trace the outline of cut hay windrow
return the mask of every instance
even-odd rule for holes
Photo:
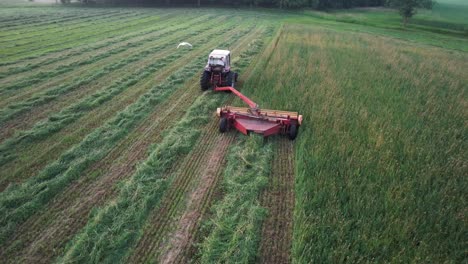
[[[187,78],[194,74],[193,68],[202,62],[200,59],[184,68],[172,75],[162,84],[156,86],[151,89],[135,103],[131,105],[103,126],[97,129],[86,137],[80,144],[74,147],[61,156],[57,161],[49,165],[36,176],[31,178],[23,184],[17,186],[11,185],[4,192],[0,193],[0,207],[2,228],[0,228],[0,243],[3,243],[8,235],[12,232],[17,225],[25,220],[32,214],[38,210],[72,181],[80,177],[80,173],[86,169],[89,165],[103,157],[113,146],[122,137],[140,120],[150,112],[152,108],[176,89],[183,86],[183,77]]]
[[[100,41],[95,44],[86,45],[85,47],[72,50],[56,57],[44,59],[39,61],[35,63],[28,63],[25,65],[15,66],[11,67],[4,71],[0,73],[0,80],[8,76],[20,73],[29,71],[64,60],[70,58],[74,56],[82,55],[89,52],[94,52],[101,49],[110,47],[114,45],[118,46],[127,41],[127,43],[133,43],[132,39],[139,39],[142,37],[148,36],[159,31],[162,29],[169,29],[165,24],[170,22],[170,15],[162,17],[162,25],[158,24],[152,27],[146,27],[142,30],[135,31],[125,35],[112,37],[104,41]],[[205,15],[197,19],[190,20],[197,22],[201,19],[209,17]],[[0,63],[0,67],[9,65],[8,63],[4,64]],[[28,59],[29,60],[35,59],[35,56]],[[178,26],[185,24],[186,23],[180,23]],[[12,62],[12,64],[19,63],[17,62]]]
[[[15,46],[18,47],[33,43],[33,39],[37,39],[38,43],[49,38],[54,35],[57,36],[61,36],[65,37],[74,34],[75,31],[78,32],[101,23],[112,23],[119,19],[125,19],[138,16],[138,14],[131,12],[117,12],[119,13],[107,14],[101,14],[89,15],[90,19],[84,19],[81,21],[77,21],[77,27],[54,24],[55,27],[47,27],[43,28],[37,27],[31,27],[27,30],[16,29],[12,35],[0,37],[0,47],[7,48]]]
[[[61,21],[56,21],[53,27],[41,28],[35,26],[28,28],[30,30],[24,30],[16,29],[12,35],[14,38],[8,38],[9,36],[1,36],[0,47],[8,47],[11,42],[17,45],[26,45],[32,43],[31,39],[36,39],[40,41],[51,34],[57,35],[63,33],[67,33],[60,36],[65,37],[74,33],[75,31],[95,26],[96,24],[113,22],[113,21],[125,18],[129,16],[137,16],[137,14],[132,12],[113,12],[109,13],[95,13],[79,17],[73,21],[76,25],[70,25],[56,24]]]
[[[41,57],[50,53],[63,53],[63,55],[43,61],[43,65],[47,65],[59,61],[59,58],[63,58],[69,56],[69,54],[79,54],[82,52],[90,51],[101,48],[106,47],[106,45],[110,45],[125,41],[140,35],[144,34],[148,34],[156,31],[161,29],[161,26],[157,25],[149,26],[142,29],[127,32],[122,35],[117,35],[108,37],[103,40],[98,41],[94,43],[85,44],[84,47],[79,46],[79,47],[66,48],[62,50],[58,50],[52,51],[48,53],[35,55],[26,57],[19,60],[7,62],[0,62],[0,67],[3,67],[24,62],[28,62],[27,66],[30,66],[29,61],[35,59],[41,58]],[[164,20],[159,22],[167,22],[170,15],[166,16],[161,16]],[[7,70],[13,71],[13,67]],[[65,53],[64,52],[68,50],[72,51]],[[25,67],[23,66],[19,66],[14,68]],[[153,27],[156,26],[156,29]]]
[[[93,27],[90,30],[85,28],[67,31],[63,30],[63,35],[58,32],[48,32],[47,30],[40,35],[36,36],[37,42],[32,41],[27,39],[28,34],[23,34],[22,37],[26,39],[17,39],[0,45],[2,49],[0,53],[0,57],[6,57],[19,55],[23,52],[33,51],[44,48],[57,45],[55,44],[66,43],[73,35],[76,41],[78,35],[83,37],[92,36],[101,31],[111,29],[119,25],[118,23],[119,19],[116,19],[111,16],[106,19],[110,22],[108,23],[99,23]],[[118,14],[116,18],[120,18],[122,22],[127,22],[133,25],[136,22],[140,21],[144,23],[149,20],[158,19],[158,16],[142,13],[131,13]],[[37,45],[42,44],[44,45]]]
[[[80,101],[65,108],[58,113],[51,116],[46,120],[38,123],[28,131],[23,131],[18,133],[13,137],[6,140],[0,144],[0,166],[15,158],[18,152],[18,145],[27,143],[28,144],[38,140],[43,139],[58,131],[67,125],[78,119],[86,113],[110,100],[115,96],[137,83],[141,80],[146,78],[151,74],[163,69],[171,63],[188,54],[190,50],[180,50],[176,53],[157,59],[157,61],[115,82],[108,87],[106,87],[84,98]],[[211,31],[207,31],[200,35],[197,31],[193,30],[188,36],[197,35],[197,40],[191,43],[202,48],[206,41],[203,36]],[[227,28],[221,28],[215,29],[219,32],[227,32],[233,28],[229,23]],[[149,54],[143,52],[139,54],[145,57]],[[2,178],[0,183],[8,179]]]
[[[56,41],[49,41],[54,44],[40,45],[36,48],[25,47],[25,48],[18,50],[13,49],[3,53],[0,57],[6,62],[16,61],[20,59],[25,59],[34,56],[42,56],[49,53],[66,50],[83,44],[89,43],[102,38],[133,31],[137,28],[144,26],[148,24],[152,24],[158,21],[160,17],[154,17],[149,15],[137,18],[125,25],[121,27],[114,26],[107,30],[106,26],[105,24],[103,30],[94,30],[92,33],[85,36],[72,36],[64,40]]]
[[[73,241],[60,262],[76,261],[81,262],[104,262],[109,263],[122,260],[127,255],[129,246],[134,244],[141,235],[140,230],[149,213],[160,201],[171,182],[166,177],[168,171],[177,160],[190,152],[200,134],[203,127],[210,119],[210,115],[221,100],[222,95],[204,94],[187,110],[187,114],[181,120],[164,138],[162,142],[156,146],[146,161],[140,165],[137,171],[130,180],[121,183],[120,194],[117,199],[105,207],[94,211],[91,215],[90,220],[84,229]]]
[[[62,95],[92,82],[99,78],[107,75],[130,64],[146,58],[149,55],[154,54],[170,47],[174,45],[171,41],[164,44],[160,44],[127,57],[121,60],[117,63],[111,63],[99,70],[92,72],[91,75],[78,77],[71,81],[54,88],[41,92],[36,93],[25,101],[21,101],[10,105],[0,110],[0,124],[8,120],[35,107],[42,105],[54,100]],[[201,34],[201,29],[197,30],[192,30],[187,34],[183,36],[187,38]],[[119,50],[112,53],[118,53],[128,48],[126,47],[116,49]],[[94,58],[90,59],[94,61]]]
[[[175,162],[188,154],[196,143],[204,127],[211,119],[211,113],[226,97],[222,94],[203,93],[187,111],[185,115],[169,133],[165,136],[160,144],[156,145],[146,161],[140,165],[138,169],[130,179],[122,183],[119,196],[107,206],[94,211],[87,225],[71,242],[65,254],[58,262],[66,262],[73,261],[84,262],[108,262],[121,261],[130,254],[129,245],[134,245],[142,235],[142,231],[145,221],[152,210],[158,207],[163,197],[174,178],[168,176],[169,170],[174,166]],[[249,61],[260,51],[261,45],[250,45],[246,51],[241,53],[238,70],[241,71],[247,66]]]
[[[12,84],[3,86],[0,91],[0,94],[27,88],[31,86],[36,86],[44,82],[49,81],[54,77],[73,71],[79,67],[86,66],[110,57],[114,55],[144,46],[147,46],[152,43],[154,48],[161,47],[162,44],[167,43],[163,48],[169,47],[174,44],[172,42],[174,38],[186,38],[198,34],[200,29],[193,25],[200,25],[208,17],[204,17],[202,21],[195,19],[196,21],[191,20],[188,22],[179,24],[175,27],[161,26],[157,29],[163,29],[160,34],[152,35],[152,34],[145,38],[138,38],[138,40],[130,41],[124,45],[108,49],[104,52],[91,57],[87,57],[83,60],[74,61],[68,64],[59,66],[49,71],[41,71],[33,76],[29,76],[23,79],[18,80]],[[182,34],[188,31],[188,35],[184,35]],[[92,50],[96,53],[96,47]],[[172,36],[175,32],[177,36]]]
[[[59,23],[67,22],[71,21],[74,22],[78,19],[85,18],[92,16],[101,15],[110,13],[111,14],[121,13],[124,10],[116,10],[118,11],[102,12],[94,12],[88,15],[84,15],[78,11],[70,15],[68,12],[65,12],[65,16],[59,13],[55,15],[51,20],[50,15],[44,15],[32,17],[27,17],[27,16],[23,19],[14,19],[13,22],[2,24],[6,30],[1,33],[6,33],[15,32],[10,35],[17,35],[19,33],[24,33],[20,30],[33,31],[29,25],[34,24],[35,27],[39,28],[44,26],[48,27],[48,25],[55,27],[59,27],[64,24],[56,25]],[[5,37],[9,35],[0,34],[0,37]],[[43,19],[47,17],[49,19]]]
[[[0,244],[3,244],[16,227],[40,209],[52,198],[71,182],[79,178],[81,174],[89,165],[105,156],[112,148],[116,142],[125,136],[135,125],[139,121],[148,115],[155,106],[165,99],[177,89],[184,86],[184,80],[191,78],[199,69],[206,59],[204,55],[192,61],[169,76],[166,81],[152,88],[135,102],[119,113],[105,124],[87,136],[80,144],[73,147],[54,162],[49,165],[36,176],[29,179],[20,185],[11,185],[0,194]],[[249,29],[228,38],[224,44],[229,45],[248,33]]]
[[[65,41],[72,35],[79,36],[80,32],[84,36],[89,33],[91,35],[104,29],[105,30],[117,26],[119,20],[133,24],[133,22],[143,19],[142,23],[148,19],[158,18],[158,14],[126,12],[118,12],[112,16],[102,15],[87,22],[83,22],[83,24],[76,28],[70,27],[69,32],[66,27],[58,28],[59,32],[52,28],[43,28],[37,27],[36,31],[32,30],[24,33],[19,30],[14,30],[14,32],[20,31],[19,34],[20,38],[12,39],[5,39],[6,42],[0,44],[3,49],[2,54],[11,48],[14,50],[20,51],[35,43],[29,37],[35,37],[39,43],[47,44],[51,45],[50,41],[55,40]],[[29,27],[31,30],[33,27]],[[88,27],[91,26],[91,29]]]
[[[252,135],[237,143],[230,151],[221,186],[224,195],[222,199],[213,204],[213,217],[206,224],[207,236],[201,244],[199,254],[201,263],[253,263],[257,259],[262,223],[268,211],[261,206],[259,197],[262,191],[268,184],[268,176],[270,172],[270,165],[273,155],[271,143],[265,143],[263,138],[257,135]]]
[[[16,149],[15,158],[1,167],[5,175],[9,175],[0,184],[0,190],[4,190],[10,182],[20,183],[36,174],[37,171],[41,170],[48,164],[59,158],[62,154],[75,145],[80,143],[88,134],[111,118],[117,113],[133,102],[151,88],[153,81],[150,79],[144,81],[133,89],[128,89],[120,96],[102,106],[100,106],[71,124],[66,126],[62,132],[50,134],[50,136],[30,144],[19,144]],[[221,41],[222,37],[217,38],[212,38],[209,42],[197,47],[183,59],[183,58],[176,60],[165,69],[155,76],[157,82],[160,82],[170,74],[201,54],[207,47],[212,47]],[[153,61],[151,58],[138,65],[141,68]],[[197,38],[206,39],[205,33],[197,36]],[[238,26],[231,34],[241,30]],[[19,163],[23,164],[21,168],[14,165]]]
[[[81,32],[72,32],[72,34],[62,37],[63,36],[53,34],[42,40],[38,40],[38,44],[33,42],[25,45],[12,45],[8,47],[5,47],[0,50],[0,57],[5,61],[9,61],[16,60],[31,56],[31,54],[39,54],[37,53],[45,54],[50,51],[55,51],[58,49],[64,49],[64,47],[68,47],[72,48],[82,44],[91,43],[95,40],[100,40],[107,34],[112,36],[119,32],[118,34],[126,32],[128,28],[137,29],[146,23],[151,25],[155,23],[159,20],[159,16],[145,15],[133,15],[126,18],[122,19],[122,23],[128,22],[128,27],[118,27],[122,24],[118,22],[108,24],[104,23],[89,30]]]

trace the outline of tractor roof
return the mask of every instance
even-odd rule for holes
[[[230,54],[230,51],[226,50],[220,50],[216,49],[214,50],[210,53],[210,57],[224,57]]]

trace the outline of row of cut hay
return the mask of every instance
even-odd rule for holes
[[[168,42],[166,44],[155,46],[149,49],[141,51],[140,52],[127,57],[118,62],[109,64],[101,69],[93,72],[87,76],[81,76],[76,78],[69,82],[59,85],[58,87],[34,94],[33,96],[24,101],[22,101],[11,104],[0,110],[0,124],[11,119],[20,114],[30,110],[36,107],[47,103],[54,100],[62,95],[92,82],[99,78],[111,73],[130,64],[146,58],[150,55],[157,53],[172,46],[173,44]],[[196,31],[184,36],[189,37],[198,34],[198,31]],[[117,49],[124,51],[127,47]]]
[[[0,207],[2,228],[0,230],[0,244],[14,231],[15,227],[41,208],[67,185],[74,180],[80,177],[80,175],[89,165],[98,160],[111,150],[115,143],[126,135],[138,121],[142,120],[151,110],[154,106],[169,96],[174,90],[183,86],[183,80],[191,76],[196,73],[193,69],[203,62],[205,58],[194,61],[168,77],[165,82],[152,88],[133,104],[129,106],[115,117],[99,128],[87,136],[82,142],[71,149],[64,154],[55,162],[49,165],[36,176],[31,178],[24,183],[18,186],[11,186],[0,194]]]
[[[209,233],[199,248],[200,263],[253,263],[257,256],[262,222],[266,215],[266,209],[261,206],[259,196],[263,189],[267,186],[272,154],[271,144],[266,144],[261,136],[251,135],[250,137],[241,139],[230,151],[221,186],[224,197],[213,204],[213,215],[204,228]]]
[[[104,12],[102,13],[88,14],[80,16],[73,21],[73,25],[64,25],[54,21],[53,27],[46,28],[42,28],[36,25],[28,28],[30,30],[19,30],[21,29],[14,30],[12,34],[8,36],[1,36],[0,46],[4,46],[8,47],[9,43],[14,43],[16,46],[29,44],[31,39],[39,39],[46,38],[50,34],[60,35],[63,37],[74,33],[75,30],[79,30],[94,26],[101,23],[106,23],[136,15],[134,12]]]
[[[127,13],[100,14],[90,15],[77,18],[76,26],[59,26],[54,23],[57,27],[49,28],[41,28],[35,25],[29,28],[29,31],[21,31],[20,29],[13,31],[13,34],[9,36],[2,36],[0,40],[0,47],[3,48],[18,47],[34,43],[35,40],[40,41],[49,39],[53,36],[59,37],[66,37],[77,32],[84,31],[84,29],[92,27],[101,23],[112,23],[120,19],[126,19],[136,17],[138,14],[131,12],[125,12]]]
[[[184,86],[184,82],[198,72],[200,67],[206,59],[204,55],[192,61],[172,74],[162,83],[152,88],[135,102],[119,113],[105,124],[90,134],[80,143],[65,153],[56,161],[49,165],[36,176],[19,185],[11,185],[0,194],[0,221],[1,225],[0,232],[0,243],[4,243],[14,229],[34,213],[44,207],[44,205],[70,183],[79,178],[81,174],[89,165],[105,156],[110,151],[117,141],[126,136],[133,127],[150,113],[156,104],[165,99],[177,89]],[[241,33],[228,39],[224,44],[228,46],[240,38]]]
[[[44,51],[54,51],[58,48],[61,49],[67,46],[72,47],[84,42],[87,44],[89,39],[98,40],[102,38],[106,33],[113,35],[116,33],[121,35],[121,32],[128,32],[126,27],[121,27],[126,23],[129,28],[138,28],[146,23],[153,24],[159,20],[159,16],[155,16],[150,14],[143,15],[139,14],[134,14],[126,16],[119,22],[118,20],[112,23],[103,23],[100,25],[87,29],[78,30],[78,32],[73,32],[65,37],[53,34],[47,34],[44,38],[38,37],[37,42],[33,41],[30,41],[24,45],[13,43],[9,46],[3,47],[0,51],[0,58],[6,61],[16,60],[16,59],[25,57],[32,53],[33,54]]]
[[[164,23],[146,27],[143,29],[120,36],[113,37],[82,47],[73,50],[53,57],[40,60],[36,62],[29,62],[23,65],[12,66],[0,72],[0,79],[2,79],[15,74],[26,72],[45,66],[77,56],[82,56],[86,53],[95,52],[102,49],[104,50],[121,45],[127,45],[127,43],[133,43],[135,39],[140,39],[158,32],[162,29],[167,29],[167,23],[171,23],[170,17],[166,16],[162,22]],[[32,61],[34,58],[30,58]],[[4,64],[0,64],[1,67]]]
[[[150,31],[151,33],[155,32],[160,34],[146,34],[146,37],[139,36],[136,40],[127,42],[125,45],[118,45],[117,47],[111,48],[106,47],[103,53],[99,53],[94,47],[93,52],[95,55],[90,57],[84,56],[84,58],[76,60],[64,65],[59,65],[55,68],[48,71],[40,71],[34,75],[23,78],[17,78],[14,83],[2,87],[0,94],[25,89],[32,86],[36,86],[42,83],[50,80],[55,77],[75,70],[81,67],[93,64],[117,54],[125,52],[143,52],[138,47],[146,47],[148,46],[154,49],[159,47],[164,48],[170,47],[174,38],[186,38],[194,35],[193,34],[185,35],[182,34],[190,30],[199,34],[201,29],[198,27],[194,27],[197,22],[201,24],[209,18],[205,18],[201,21],[197,21],[186,23],[182,23],[174,27],[169,27],[166,25],[158,26],[159,31]],[[66,57],[61,57],[62,61],[73,55],[69,55]],[[133,54],[133,56],[138,56],[138,54]]]
[[[62,13],[58,12],[51,15],[52,14],[34,15],[35,11],[28,10],[28,14],[25,14],[24,18],[13,19],[13,21],[2,23],[2,26],[6,29],[1,33],[13,33],[10,35],[17,35],[16,32],[23,33],[22,29],[27,32],[31,31],[30,25],[33,24],[37,27],[47,26],[50,25],[54,27],[59,27],[62,25],[68,25],[61,23],[68,22],[75,22],[77,18],[88,17],[93,17],[97,15],[121,13],[123,10],[111,11],[100,11],[90,12],[86,15],[83,15],[83,10],[66,10]],[[0,34],[1,37],[9,36],[7,35]],[[18,10],[17,8],[16,10],[12,10],[12,12],[17,12]]]
[[[134,85],[141,80],[146,78],[157,71],[162,70],[176,60],[188,54],[189,50],[186,49],[159,59],[155,62],[142,69],[127,76],[100,90],[65,108],[58,113],[51,116],[45,121],[37,123],[34,127],[29,130],[18,133],[13,137],[6,140],[0,145],[0,165],[3,165],[15,158],[18,153],[18,146],[24,144],[30,144],[42,139],[46,138],[60,130],[67,125],[82,117],[86,113],[98,107],[104,103],[110,100],[125,90]],[[191,31],[190,36],[197,35],[197,41],[193,42],[196,45],[202,47],[205,42],[203,35],[198,36],[197,31]],[[228,32],[233,26],[227,28],[217,29],[218,32]],[[148,54],[142,52],[141,56],[147,56]],[[0,181],[8,180],[7,177]]]
[[[165,177],[168,171],[177,160],[188,154],[198,138],[204,125],[209,121],[210,115],[220,102],[223,95],[204,94],[188,109],[187,113],[175,127],[166,135],[161,143],[156,146],[148,158],[138,169],[131,179],[122,183],[120,189],[120,195],[106,207],[95,210],[85,228],[75,238],[71,243],[65,255],[60,261],[67,262],[71,261],[86,262],[112,262],[121,260],[125,257],[130,246],[134,244],[140,236],[141,229],[150,211],[157,207],[171,181]]]
[[[41,64],[45,65],[59,61],[64,58],[70,55],[79,55],[82,53],[91,51],[122,42],[126,41],[143,34],[149,34],[161,29],[161,27],[159,24],[142,28],[138,30],[136,29],[132,31],[122,35],[117,35],[108,37],[94,43],[89,43],[82,46],[74,47],[61,50],[54,51],[46,54],[41,54],[34,56],[30,56],[17,61],[3,62],[0,63],[0,67],[4,67],[15,64],[18,64],[22,62],[26,62],[26,66],[14,66],[9,68],[6,72],[13,71],[19,71],[15,68],[27,67],[41,63]],[[36,63],[30,63],[29,61],[40,58],[43,56],[50,54],[51,53],[56,53],[61,55],[53,58],[53,60],[47,58],[47,60]],[[172,17],[169,15],[160,17],[164,19],[163,22],[166,23]],[[69,50],[69,52],[64,52]]]
[[[82,36],[78,34],[71,36],[65,39],[55,40],[51,39],[44,45],[36,45],[36,48],[26,47],[22,49],[10,49],[1,56],[4,62],[8,63],[37,56],[42,56],[54,52],[67,50],[77,46],[97,41],[107,37],[124,34],[136,30],[136,29],[157,23],[160,17],[149,15],[141,17],[141,15],[134,19],[129,19],[127,24],[121,24],[124,22],[118,22],[114,25],[105,25],[102,27],[96,27],[99,29],[89,31],[93,33]]]

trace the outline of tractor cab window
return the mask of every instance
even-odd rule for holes
[[[225,64],[225,63],[223,59],[221,58],[217,58],[211,57],[209,60],[209,65],[214,66],[223,66],[224,68]]]

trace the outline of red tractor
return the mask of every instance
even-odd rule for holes
[[[200,80],[201,89],[204,91],[210,89],[210,88],[230,86],[234,87],[234,83],[237,82],[237,73],[232,71],[230,66],[231,60],[230,51],[226,50],[219,50],[215,49],[210,53],[208,61]]]

